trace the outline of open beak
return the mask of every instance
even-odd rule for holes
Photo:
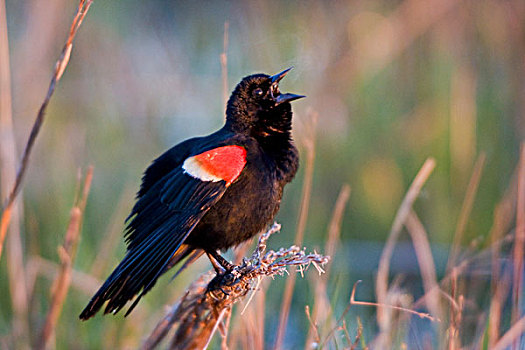
[[[272,96],[275,102],[276,106],[282,103],[287,102],[291,102],[291,101],[306,97],[307,96],[288,93],[283,93],[285,94],[280,93],[278,88],[278,84],[287,74],[293,67],[289,67],[291,68],[286,69],[281,72],[274,75],[270,77],[272,84]]]

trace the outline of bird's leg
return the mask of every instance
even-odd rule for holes
[[[235,266],[235,265],[229,262],[224,258],[216,251],[215,250],[211,250],[206,252],[215,270],[218,274],[221,273],[221,268],[227,271],[232,271]]]
[[[205,252],[208,257],[214,269],[218,275],[224,272],[224,269],[217,261],[209,252]]]
[[[229,262],[216,251],[211,249],[210,251],[206,251],[206,253],[215,270],[217,275],[209,282],[208,287],[208,291],[221,290],[224,294],[229,295],[227,291],[222,288],[225,286],[230,286],[238,282],[240,276],[239,272],[234,269],[237,266]]]

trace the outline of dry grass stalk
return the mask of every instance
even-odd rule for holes
[[[235,320],[231,323],[235,325],[230,334],[228,341],[229,348],[236,349],[240,348],[243,349],[263,350],[265,345],[264,338],[264,320],[265,304],[264,294],[267,290],[263,287],[259,289],[258,288],[253,301],[249,303],[253,306],[242,312],[237,311]],[[264,313],[261,318],[260,312]],[[249,302],[245,300],[246,306]]]
[[[515,323],[513,325],[500,339],[494,346],[489,349],[496,350],[501,350],[508,349],[510,346],[521,338],[525,332],[525,315]]]
[[[334,335],[339,328],[343,321],[350,309],[352,304],[350,301],[342,314],[337,321],[336,324],[330,331],[320,345],[321,350],[325,345],[326,345],[329,340],[331,340]]]
[[[426,231],[423,225],[419,219],[416,213],[412,210],[407,218],[406,225],[408,231],[411,237],[415,250],[423,281],[423,286],[426,294],[428,294],[428,298],[426,298],[426,303],[431,314],[439,319],[443,319],[439,301],[439,291],[438,286],[435,266],[430,245]]]
[[[29,295],[34,292],[37,277],[41,276],[51,280],[55,280],[60,271],[61,267],[58,263],[45,259],[37,255],[31,256],[27,264],[28,286]],[[71,287],[85,295],[91,297],[98,289],[103,281],[96,278],[92,275],[79,270],[72,269],[71,274]]]
[[[11,326],[11,334],[17,347],[24,349],[29,347],[29,333],[28,314],[29,302],[27,287],[27,278],[24,263],[24,253],[20,225],[23,221],[22,205],[18,202],[10,210],[9,214],[12,218],[12,224],[10,228],[10,238],[7,242],[8,246],[7,263],[7,275],[13,315]],[[5,0],[0,2],[0,198],[6,197],[16,176],[16,145],[13,127],[11,81],[9,43]],[[6,227],[3,232],[7,231]]]
[[[316,321],[312,317],[310,313],[310,309],[308,305],[306,305],[305,308],[305,312],[310,325],[310,332],[313,332],[312,338],[314,343],[312,347],[316,348],[315,347],[314,344],[320,344],[320,334],[318,325]],[[307,341],[306,346],[307,347],[309,346],[308,345],[312,343],[311,341]]]
[[[491,244],[490,248],[460,261],[438,284],[431,289],[431,292],[438,291],[443,299],[450,303],[449,313],[450,319],[446,326],[454,328],[459,326],[463,317],[464,296],[457,292],[457,282],[453,281],[461,276],[469,268],[479,262],[485,262],[492,259],[492,265],[496,272],[492,271],[492,277],[497,275],[497,281],[492,281],[493,286],[490,311],[490,316],[487,317],[489,324],[488,330],[489,348],[493,348],[498,340],[503,307],[504,303],[506,302],[512,277],[510,272],[504,273],[500,276],[501,262],[499,262],[499,252],[502,246],[507,246],[513,242],[514,234],[510,233],[501,238],[503,233],[509,225],[512,217],[509,213],[513,210],[516,198],[515,192],[508,191],[503,199],[497,207],[494,216],[494,225],[491,230]],[[430,292],[425,290],[425,294],[412,304],[414,308],[421,307],[431,296]],[[452,295],[448,294],[441,289],[446,287],[450,285]],[[448,329],[448,334],[457,335],[457,332],[452,329]],[[449,339],[449,347],[455,343]],[[480,322],[487,319],[480,317]],[[485,329],[485,323],[480,329]],[[444,306],[441,306],[441,310],[445,310]],[[481,337],[478,343],[482,344]],[[516,185],[515,180],[512,184]],[[498,257],[496,260],[494,256]]]
[[[306,151],[305,174],[303,182],[302,195],[298,223],[295,241],[296,246],[301,246],[303,239],[307,221],[309,209],[313,178],[313,174],[315,158],[315,152],[316,130],[318,115],[315,111],[310,110],[310,122],[307,126],[306,135],[303,141]],[[281,306],[281,310],[275,343],[273,349],[281,349],[287,325],[293,292],[295,286],[296,276],[292,275],[287,279],[285,289]]]
[[[219,324],[219,329],[221,337],[221,350],[228,350],[228,346],[227,343],[229,327],[231,319],[232,311],[231,309],[227,309],[227,314],[225,318],[225,321]]]
[[[228,346],[233,349],[242,348],[249,348],[255,350],[263,350],[265,347],[264,328],[266,303],[265,294],[270,281],[263,281],[259,277],[258,284],[254,287],[257,293],[252,293],[248,299],[244,303],[242,310],[238,309],[232,322],[235,326],[230,333],[228,341]],[[243,256],[239,256],[240,250],[246,253],[246,249],[242,249],[237,249],[235,263],[242,261]],[[249,248],[245,244],[243,248]],[[249,309],[247,305],[252,305]]]
[[[467,189],[458,220],[455,232],[454,231],[453,242],[447,266],[447,271],[451,269],[457,262],[461,242],[473,205],[478,189],[486,158],[486,154],[481,153],[474,166],[471,177],[468,184]]]
[[[50,100],[55,90],[56,85],[67,67],[71,53],[73,40],[92,3],[92,0],[81,0],[71,26],[68,38],[62,50],[60,57],[56,63],[53,75],[45,98],[39,110],[31,131],[30,135],[26,144],[20,165],[18,169],[15,181],[5,204],[0,223],[0,259],[2,252],[3,244],[11,218],[13,204],[20,190],[23,178],[29,162],[29,157],[44,120],[46,110]]]
[[[494,249],[500,249],[503,244],[508,244],[512,241],[513,237],[509,234],[499,241],[493,243],[490,250],[481,251],[481,252],[468,259],[463,260],[454,270],[456,271],[457,275],[461,275],[466,269],[477,261],[485,261],[489,259]],[[446,276],[441,279],[438,286],[434,287],[440,292],[441,296],[451,303],[453,307],[459,310],[459,306],[452,296],[448,294],[442,290],[446,285],[450,284],[453,278],[454,277],[452,273],[448,273]],[[430,294],[426,293],[414,302],[414,307],[420,307],[426,300]],[[504,282],[500,281],[500,285]],[[509,281],[506,282],[507,286]]]
[[[351,343],[351,345],[350,350],[354,350],[357,349],[358,346],[360,341],[361,341],[363,329],[362,324],[359,322],[356,335],[353,343]],[[343,328],[345,331],[346,338],[349,339],[349,335],[346,326],[346,322],[343,322]]]
[[[377,307],[381,307],[398,310],[419,316],[421,318],[425,318],[431,321],[436,322],[441,322],[439,318],[434,317],[427,313],[423,313],[410,309],[393,305],[371,302],[363,301],[359,301],[355,300],[355,296],[357,285],[363,281],[359,280],[354,284],[351,294],[350,300],[347,306],[342,314],[339,318],[336,324],[328,334],[321,344],[320,348],[323,348],[341,326],[339,326],[343,324],[344,319],[350,310],[352,305],[370,306]],[[362,333],[358,330],[359,339]]]
[[[461,312],[461,305],[456,301],[457,297],[458,283],[458,272],[456,268],[453,268],[451,272],[451,291],[450,293],[451,299],[455,302],[450,304],[449,326],[447,331],[448,349],[450,350],[459,349],[460,347],[459,337],[458,330],[460,324]]]
[[[372,302],[360,301],[355,301],[355,294],[357,285],[363,281],[359,280],[354,284],[352,291],[350,301],[350,305],[357,305],[368,306],[381,307],[393,309],[398,310],[416,315],[421,318],[425,318],[431,321],[436,322],[441,322],[439,318],[434,317],[427,313],[423,313],[410,309],[393,305]]]
[[[47,314],[43,329],[37,343],[37,349],[45,349],[50,339],[54,332],[64,302],[70,285],[71,279],[73,262],[76,254],[76,249],[80,233],[82,218],[90,188],[93,174],[93,170],[91,166],[87,172],[81,197],[75,204],[72,209],[70,215],[70,220],[63,245],[58,247],[58,251],[61,262],[60,271],[53,284],[52,291],[52,295],[50,308]]]
[[[516,236],[514,244],[513,259],[513,278],[512,301],[512,307],[511,324],[515,324],[521,316],[522,304],[523,276],[524,267],[523,264],[525,249],[525,143],[522,143],[521,148],[518,175],[516,217]],[[519,339],[516,339],[514,346],[517,350]]]
[[[379,304],[384,304],[387,298],[388,286],[388,275],[390,260],[393,253],[394,247],[401,232],[403,226],[412,209],[412,206],[422,187],[432,172],[435,166],[435,160],[429,157],[425,162],[412,183],[400,206],[396,215],[388,238],[382,253],[379,264],[376,283],[376,289],[377,299]],[[384,317],[381,308],[379,308],[377,314],[378,325],[382,325]]]
[[[511,280],[511,276],[503,270],[503,276],[501,276],[501,271],[502,265],[500,259],[500,252],[502,244],[509,236],[503,237],[505,232],[509,229],[516,209],[517,195],[517,190],[519,164],[515,171],[515,175],[503,198],[494,210],[494,215],[493,224],[489,234],[491,245],[491,263],[492,267],[491,278],[491,293],[492,295],[489,316],[488,339],[489,347],[492,348],[498,340],[500,335],[501,319],[503,307],[510,287]]]
[[[350,196],[350,187],[348,184],[344,184],[341,189],[334,208],[328,231],[328,238],[325,247],[325,254],[332,257],[335,256],[336,250],[340,235],[342,220],[346,206]],[[325,273],[323,277],[316,281],[315,285],[315,299],[311,317],[315,323],[326,324],[328,316],[331,311],[330,304],[327,293],[327,285],[330,275],[331,265],[328,265]],[[320,343],[314,339],[314,332],[319,330],[310,327],[307,338],[306,346],[314,341]]]
[[[295,245],[287,249],[282,248],[277,251],[271,250],[265,253],[266,243],[269,237],[280,230],[280,225],[274,224],[267,232],[261,235],[257,246],[250,258],[246,259],[232,271],[214,278],[214,272],[210,271],[197,279],[188,289],[177,305],[173,306],[167,315],[157,325],[143,345],[142,349],[151,349],[157,346],[166,336],[170,329],[177,327],[170,348],[175,349],[198,349],[206,347],[225,315],[230,312],[234,304],[243,299],[250,291],[255,292],[253,287],[261,277],[267,276],[284,275],[287,271],[287,267],[296,266],[302,272],[312,265],[320,272],[324,272],[320,267],[328,262],[329,257],[314,253],[306,254],[304,250]]]
[[[348,333],[347,325],[345,320],[343,320],[342,325],[341,327],[340,327],[343,332],[344,337],[347,342],[347,344],[352,344],[352,343],[349,332]],[[359,337],[361,336],[358,333]]]

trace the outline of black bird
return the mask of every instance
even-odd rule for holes
[[[121,263],[117,266],[80,315],[80,319],[88,320],[107,302],[104,313],[117,313],[129,301],[136,298],[126,314],[130,313],[142,296],[152,288],[159,277],[169,269],[187,258],[181,270],[205,252],[219,274],[220,266],[229,271],[233,266],[222,257],[218,251],[240,244],[263,230],[273,219],[279,208],[284,186],[292,180],[298,168],[298,153],[291,136],[292,114],[290,102],[305,96],[279,92],[279,82],[289,72],[290,68],[275,75],[257,74],[245,77],[235,88],[227,104],[225,125],[219,130],[207,136],[189,139],[173,147],[156,159],[144,173],[136,202],[128,218],[125,233],[127,252]]]

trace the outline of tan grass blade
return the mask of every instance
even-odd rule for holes
[[[302,244],[308,216],[313,179],[313,175],[315,156],[315,135],[318,116],[316,112],[310,111],[311,123],[304,141],[304,145],[306,150],[305,175],[303,185],[301,202],[297,230],[295,240],[295,245],[300,246]],[[292,275],[287,281],[283,295],[283,300],[281,304],[279,320],[274,349],[281,349],[285,334],[289,315],[290,307],[296,280],[296,276]]]
[[[37,343],[37,349],[45,349],[54,332],[56,326],[66,297],[71,283],[73,262],[75,258],[77,246],[81,230],[82,218],[90,188],[93,174],[93,170],[91,166],[86,173],[82,194],[80,198],[73,207],[70,214],[70,219],[63,245],[58,247],[58,252],[61,262],[60,270],[53,284],[51,302],[45,321],[43,329]]]
[[[73,40],[92,3],[92,0],[81,0],[71,26],[68,38],[62,50],[60,57],[56,63],[53,75],[45,98],[39,110],[26,144],[20,165],[17,172],[16,179],[8,196],[0,222],[0,257],[1,259],[3,244],[11,218],[13,204],[20,190],[23,179],[29,163],[29,158],[36,139],[43,124],[46,110],[57,84],[65,70],[68,64],[72,48]]]
[[[381,256],[378,269],[376,284],[376,288],[377,300],[379,304],[385,304],[388,288],[388,275],[390,260],[396,243],[401,232],[402,227],[409,215],[413,204],[419,194],[422,187],[432,172],[435,166],[435,160],[432,158],[428,158],[423,165],[416,176],[402,202],[395,217],[391,230]],[[383,314],[381,308],[378,308],[377,315],[378,323],[381,324]]]

